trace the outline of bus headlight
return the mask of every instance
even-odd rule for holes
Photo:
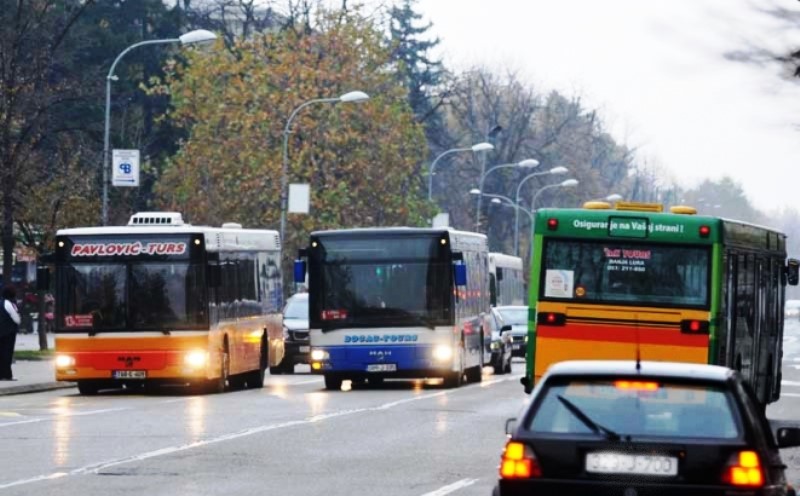
[[[200,368],[206,366],[208,362],[209,356],[207,351],[195,350],[187,353],[184,357],[184,364],[190,367],[196,368]]]
[[[67,355],[57,355],[55,361],[56,368],[60,369],[71,368],[75,366],[75,358],[71,356]]]
[[[326,360],[330,357],[327,351],[320,349],[315,349],[311,351],[311,359],[314,361],[321,361]]]
[[[451,346],[445,345],[439,345],[434,348],[433,353],[433,358],[438,361],[446,361],[452,359],[453,355],[453,350]]]

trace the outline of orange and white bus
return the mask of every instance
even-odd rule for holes
[[[174,383],[196,385],[209,392],[221,392],[229,388],[262,388],[266,367],[277,365],[283,357],[281,312],[283,295],[280,265],[280,241],[277,231],[244,229],[238,224],[224,224],[221,228],[186,225],[178,212],[146,212],[133,215],[127,226],[75,228],[58,231],[54,256],[55,284],[56,380],[77,382],[80,394],[96,394],[101,388],[130,387]]]

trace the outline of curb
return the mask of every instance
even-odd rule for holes
[[[0,388],[0,396],[5,396],[21,394],[34,393],[62,389],[72,388],[76,387],[76,383],[64,382],[50,382],[46,383],[41,383],[7,387],[8,388]]]

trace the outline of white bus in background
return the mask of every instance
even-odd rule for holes
[[[500,253],[490,252],[488,256],[490,293],[490,301],[492,306],[525,305],[527,300],[523,273],[523,263],[521,258]]]

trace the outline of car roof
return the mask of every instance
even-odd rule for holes
[[[308,293],[296,293],[288,298],[290,299],[288,300],[299,300],[308,299]]]
[[[636,375],[640,374],[648,377],[682,379],[693,379],[722,382],[727,380],[735,373],[730,369],[721,366],[675,362],[640,361],[640,370],[637,371],[635,360],[572,360],[558,363],[550,367],[547,372],[547,377],[572,376]]]

